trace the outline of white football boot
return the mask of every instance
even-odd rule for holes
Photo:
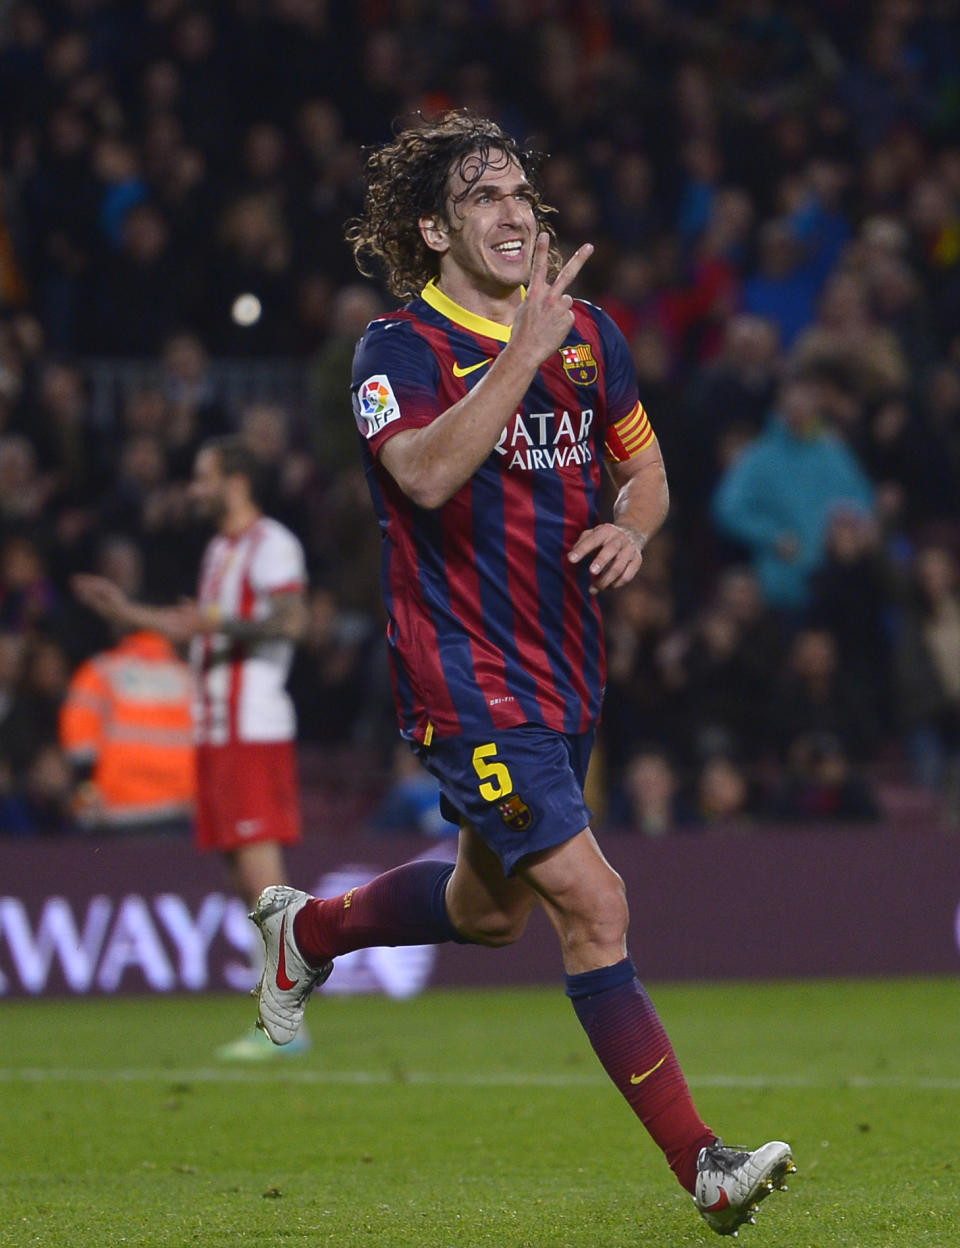
[[[309,894],[283,885],[272,885],[263,891],[250,918],[260,930],[265,946],[264,972],[258,985],[252,992],[258,1002],[258,1025],[276,1045],[286,1045],[295,1039],[303,1019],[306,999],[314,988],[324,983],[332,971],[333,961],[329,960],[319,967],[310,966],[300,954],[294,938],[293,919],[306,902],[312,899]]]
[[[694,1199],[697,1208],[709,1226],[719,1234],[736,1236],[741,1225],[755,1222],[755,1214],[759,1203],[775,1190],[786,1190],[785,1177],[797,1170],[789,1145],[780,1141],[769,1142],[753,1152],[725,1146],[718,1140],[700,1151],[697,1164],[698,1171]]]

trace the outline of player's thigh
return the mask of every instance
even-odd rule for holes
[[[512,875],[518,861],[576,836],[589,824],[590,812],[583,797],[583,785],[593,741],[593,732],[568,735],[532,722],[496,730],[489,738],[470,734],[435,740],[429,745],[413,747],[424,766],[436,776],[440,785],[442,809],[460,823],[469,823],[498,859],[504,876]]]
[[[520,936],[532,911],[538,903],[537,893],[520,876],[505,876],[501,861],[472,825],[465,821],[461,826],[456,864],[447,887],[446,904],[450,920],[462,933],[495,943],[506,943]]]

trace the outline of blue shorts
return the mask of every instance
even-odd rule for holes
[[[422,763],[440,781],[441,809],[445,817],[459,823],[465,817],[502,862],[505,875],[510,875],[519,859],[569,840],[588,826],[592,813],[584,802],[583,788],[595,735],[593,731],[581,734],[564,734],[533,722],[499,731],[494,737],[478,739],[462,736],[434,740],[429,747],[416,743],[413,748]]]

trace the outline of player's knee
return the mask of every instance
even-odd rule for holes
[[[456,924],[463,935],[472,942],[490,947],[503,947],[516,942],[523,934],[526,928],[528,917],[528,913],[512,914],[498,911],[491,913],[467,917]]]
[[[613,871],[609,882],[603,891],[603,895],[590,917],[591,924],[604,939],[611,942],[622,940],[626,935],[629,923],[629,911],[625,886],[621,877]]]
[[[564,938],[567,945],[591,946],[600,949],[613,948],[621,945],[625,938],[629,923],[629,912],[625,887],[620,876],[611,871],[601,888],[592,890],[589,896],[581,899],[581,905],[566,916]]]

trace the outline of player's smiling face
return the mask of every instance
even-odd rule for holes
[[[514,160],[493,151],[485,167],[479,153],[468,156],[454,167],[449,176],[445,223],[421,224],[427,244],[441,253],[441,284],[455,300],[464,286],[494,297],[510,294],[529,279],[537,230],[533,190],[522,169]]]

